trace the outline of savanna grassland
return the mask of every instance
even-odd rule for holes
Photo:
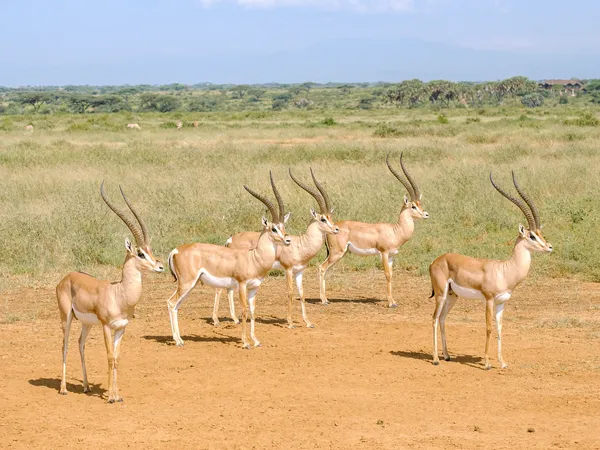
[[[0,361],[6,376],[0,379],[0,437],[7,448],[100,446],[109,441],[147,448],[357,448],[598,448],[600,393],[598,343],[600,336],[600,244],[596,236],[600,223],[600,129],[596,105],[556,105],[530,109],[521,106],[435,109],[430,108],[351,110],[336,109],[272,111],[14,115],[0,119]],[[227,321],[219,330],[209,324],[212,290],[199,285],[179,314],[185,347],[173,348],[165,302],[174,287],[169,274],[147,276],[136,318],[127,329],[119,369],[119,386],[126,403],[108,406],[99,398],[106,394],[106,358],[101,332],[93,329],[86,352],[93,394],[83,394],[75,331],[72,335],[68,367],[68,397],[59,396],[61,335],[53,288],[67,271],[80,270],[117,280],[128,231],[100,199],[99,185],[105,179],[109,197],[118,202],[120,183],[148,225],[155,254],[163,259],[178,244],[199,241],[221,244],[234,232],[259,228],[263,206],[244,191],[243,184],[271,196],[267,170],[272,170],[291,216],[287,232],[302,233],[315,201],[290,181],[288,167],[307,182],[311,166],[326,187],[335,206],[334,219],[396,221],[406,191],[384,165],[388,151],[397,166],[400,153],[423,193],[422,203],[432,218],[418,223],[412,240],[400,249],[394,263],[394,288],[400,308],[385,309],[385,282],[377,258],[346,257],[328,273],[331,306],[319,305],[315,266],[326,257],[323,249],[304,278],[309,312],[316,329],[285,327],[285,287],[277,273],[259,290],[257,333],[264,347],[243,353],[239,345],[240,328]],[[435,257],[449,250],[488,258],[508,258],[523,217],[519,210],[490,187],[489,170],[501,186],[511,190],[511,169],[540,209],[544,235],[555,247],[551,255],[535,255],[530,275],[510,301],[505,314],[503,341],[509,370],[481,371],[485,332],[483,305],[472,301],[459,301],[449,318],[449,348],[454,361],[431,366],[431,303],[427,267]],[[141,125],[141,131],[125,129],[132,121]],[[296,325],[300,325],[299,306],[294,304]]]

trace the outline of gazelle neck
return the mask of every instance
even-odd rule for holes
[[[277,253],[277,246],[270,240],[268,232],[264,231],[260,235],[257,244],[256,248],[250,251],[252,257],[258,264],[264,268],[270,269],[275,261]]]
[[[315,247],[317,250],[321,248],[324,242],[325,237],[324,232],[320,230],[319,222],[313,219],[308,225],[306,230],[303,234],[298,237],[299,242],[302,247],[310,248]]]
[[[394,230],[398,236],[399,233],[407,239],[411,238],[414,231],[414,220],[412,216],[412,212],[410,208],[405,205],[404,204],[400,212],[397,224],[394,224]]]
[[[514,246],[511,258],[505,263],[506,265],[507,273],[510,273],[513,282],[515,286],[525,279],[530,268],[532,258],[531,257],[531,251],[526,246],[526,240],[519,236]]]
[[[136,265],[135,257],[129,254],[127,254],[123,265],[121,281],[117,285],[117,292],[121,299],[130,307],[132,307],[136,305],[140,298],[142,290],[142,272]]]

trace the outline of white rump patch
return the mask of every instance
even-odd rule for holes
[[[87,325],[93,325],[100,324],[100,322],[96,314],[92,313],[84,313],[77,311],[73,306],[72,308],[76,318],[82,322],[82,324]]]
[[[284,268],[279,261],[275,261],[271,268],[271,270],[285,270]]]
[[[116,330],[120,330],[126,327],[128,323],[128,320],[126,319],[115,319],[117,320],[113,320],[110,324],[110,328]]]
[[[485,298],[481,291],[470,288],[463,287],[457,284],[453,280],[449,280],[451,288],[456,295],[463,298],[473,299],[480,300],[485,300]]]
[[[226,241],[225,246],[229,246],[232,242],[232,237],[229,237]]]
[[[210,286],[214,288],[235,289],[238,287],[238,281],[231,277],[220,277],[214,276],[210,274],[203,269],[201,269],[199,277],[203,284]]]
[[[375,248],[363,249],[358,248],[354,246],[350,241],[348,244],[348,250],[353,254],[360,256],[380,255],[380,251]]]

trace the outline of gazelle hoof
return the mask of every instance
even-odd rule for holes
[[[290,329],[294,329],[295,327],[295,325],[291,324],[289,324],[288,327]]]
[[[501,368],[502,369],[506,369],[508,368],[508,364],[506,363],[502,363]]]
[[[451,361],[451,358],[448,356],[447,356],[443,358],[445,359],[443,360],[447,361]]]
[[[433,365],[436,366],[440,365],[439,364],[439,361],[437,360],[435,361],[433,361]]]
[[[260,347],[263,345],[259,342],[258,342],[254,344],[254,347]]]
[[[243,344],[242,348],[245,349],[251,349],[251,346],[250,345],[246,343],[247,344]]]
[[[311,323],[310,323],[305,326],[308,328],[315,328],[315,325]]]
[[[393,304],[389,304],[388,307],[390,308],[394,308],[398,307],[398,304],[396,303],[391,303]]]
[[[67,391],[65,390],[60,390],[59,393],[61,395],[67,395]]]
[[[177,341],[176,344],[176,346],[181,347],[185,346],[184,345],[184,342],[182,341]]]
[[[485,370],[490,370],[492,369],[492,365],[491,364],[487,364],[486,366],[485,364]]]
[[[220,327],[221,324],[220,323],[218,320],[213,320],[213,326],[216,327]]]
[[[322,305],[329,305],[330,302],[327,300],[323,301],[322,300]]]
[[[92,392],[90,391],[92,390],[88,387],[84,387],[83,392],[86,393]]]
[[[234,324],[239,325],[240,323],[240,321],[238,320],[234,320]]]

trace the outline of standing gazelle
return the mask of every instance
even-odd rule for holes
[[[250,334],[255,347],[261,344],[255,337],[255,294],[276,259],[277,245],[290,245],[290,238],[283,234],[277,224],[281,221],[273,204],[266,198],[243,186],[250,194],[265,204],[271,213],[272,221],[262,218],[263,229],[259,237],[256,247],[252,249],[234,249],[218,245],[199,243],[183,245],[173,250],[170,254],[168,260],[169,267],[179,286],[167,302],[173,337],[178,346],[183,345],[178,324],[178,310],[190,291],[200,282],[214,288],[233,290],[239,288],[239,298],[242,308],[242,342],[244,348],[250,348],[246,335],[248,308],[250,311],[251,327]]]
[[[405,168],[401,154],[400,163],[406,179],[391,166],[388,153],[386,157],[386,164],[394,176],[401,182],[409,193],[410,197],[404,196],[404,200],[397,223],[369,223],[350,221],[343,221],[335,223],[341,231],[336,235],[327,235],[328,258],[319,266],[320,292],[320,297],[323,304],[327,304],[328,300],[326,295],[325,278],[327,270],[336,263],[349,252],[358,256],[380,255],[387,282],[387,298],[389,307],[397,307],[392,294],[392,274],[393,256],[398,253],[398,249],[410,239],[414,231],[414,219],[429,219],[429,214],[423,209],[420,202],[421,196],[418,186]],[[331,210],[327,196],[324,197],[329,211]]]
[[[307,318],[302,280],[303,273],[311,259],[319,252],[324,243],[325,235],[339,233],[339,228],[332,223],[331,211],[327,206],[325,200],[326,193],[323,187],[318,181],[311,168],[312,178],[318,192],[296,179],[289,168],[289,175],[295,183],[315,198],[320,209],[318,214],[312,207],[310,211],[312,218],[305,233],[299,236],[289,235],[291,242],[289,246],[279,248],[277,258],[271,269],[281,269],[285,271],[288,294],[288,308],[287,319],[289,328],[293,328],[292,311],[292,305],[294,294],[293,284],[295,280],[301,303],[302,316],[306,326],[310,328],[315,327]],[[255,248],[259,233],[253,232],[244,232],[232,237],[228,245],[231,248]],[[272,187],[280,208],[280,217],[284,209],[284,205],[271,176]],[[219,300],[219,294],[217,292],[213,314],[213,323],[218,324],[217,316]],[[230,306],[232,302],[233,292],[230,290]]]
[[[137,248],[133,247],[129,239],[125,239],[126,255],[122,270],[122,278],[120,282],[113,282],[97,279],[87,274],[79,272],[70,273],[56,286],[56,291],[63,332],[63,361],[60,394],[67,395],[66,382],[66,363],[69,333],[73,317],[82,322],[82,329],[79,341],[79,346],[83,375],[84,393],[90,390],[87,377],[84,353],[86,339],[93,325],[99,324],[103,327],[104,339],[107,352],[109,371],[109,379],[108,402],[122,401],[117,388],[117,363],[122,336],[142,293],[142,272],[147,270],[161,273],[164,269],[162,263],[155,258],[150,247],[147,228],[120,188],[123,198],[139,224],[139,227],[127,217],[126,213],[115,206],[108,200],[104,191],[104,182],[100,189],[101,196],[110,209],[125,223],[135,238]],[[112,335],[114,329],[114,340]]]
[[[538,210],[530,198],[519,188],[513,171],[512,176],[515,188],[523,200],[513,197],[496,185],[490,171],[490,182],[497,191],[520,208],[527,220],[528,229],[519,223],[519,232],[511,258],[505,261],[474,258],[452,253],[444,254],[434,260],[429,269],[433,291],[436,301],[436,306],[433,316],[433,338],[434,342],[433,365],[439,365],[437,339],[438,321],[441,329],[444,360],[450,361],[446,343],[445,327],[446,317],[459,297],[484,300],[486,305],[486,327],[485,368],[490,370],[489,352],[492,330],[492,313],[495,312],[498,340],[498,359],[502,369],[507,367],[501,352],[502,344],[501,337],[503,313],[506,301],[511,297],[513,291],[526,277],[530,268],[532,252],[552,252],[552,245],[545,240],[542,234]]]

